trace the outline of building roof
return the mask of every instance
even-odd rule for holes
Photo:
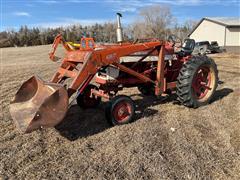
[[[206,18],[202,18],[192,31],[190,33],[188,36],[190,36],[198,27],[201,23],[205,20],[221,25],[227,27],[240,27],[240,17],[204,17]]]
[[[207,17],[203,19],[207,20],[212,21],[216,23],[219,23],[226,26],[240,26],[240,17]]]

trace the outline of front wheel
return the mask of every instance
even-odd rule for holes
[[[115,97],[110,101],[105,110],[106,119],[113,125],[120,125],[129,123],[133,121],[133,119],[135,112],[135,106],[133,101],[130,97],[122,95],[120,95]]]
[[[191,107],[196,108],[200,106],[208,104],[212,98],[216,90],[217,86],[218,78],[218,74],[217,67],[214,61],[206,56],[196,56],[194,57],[184,64],[179,74],[177,82],[177,92],[178,100],[183,104],[188,107]]]

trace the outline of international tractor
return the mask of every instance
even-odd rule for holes
[[[117,44],[108,44],[102,45],[96,44],[92,38],[82,38],[80,44],[77,48],[66,42],[60,34],[56,37],[49,56],[52,61],[60,60],[55,56],[55,52],[59,44],[62,44],[66,51],[65,56],[62,60],[60,65],[50,81],[44,81],[35,75],[22,84],[10,104],[10,113],[18,129],[25,134],[41,128],[53,127],[60,123],[64,118],[71,104],[69,98],[73,96],[79,106],[84,109],[90,108],[94,108],[100,104],[104,98],[107,103],[105,113],[106,119],[113,125],[121,125],[134,121],[135,107],[134,102],[129,96],[120,94],[119,91],[125,88],[137,87],[140,93],[146,96],[150,95],[158,97],[168,94],[176,94],[178,102],[188,107],[193,108],[208,104],[211,100],[216,90],[218,79],[218,72],[215,62],[210,58],[204,55],[192,55],[195,43],[193,39],[186,39],[180,49],[176,51],[177,48],[176,37],[172,35],[166,42],[158,39],[150,39],[140,40],[133,42],[127,42],[123,41],[123,37],[121,23],[121,14],[117,13]]]

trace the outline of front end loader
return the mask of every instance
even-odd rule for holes
[[[167,42],[156,39],[140,40],[137,42],[123,42],[120,20],[121,15],[117,13],[118,27],[118,44],[96,45],[92,38],[82,38],[79,48],[72,48],[70,44],[65,42],[61,35],[56,36],[49,56],[52,61],[60,60],[54,55],[58,44],[62,44],[66,50],[66,54],[59,67],[50,82],[46,82],[35,76],[26,81],[20,88],[16,94],[10,105],[10,112],[17,127],[22,133],[28,133],[41,128],[48,127],[53,127],[62,121],[67,112],[69,105],[69,98],[75,94],[77,103],[81,108],[93,108],[100,104],[102,98],[108,100],[108,104],[106,107],[106,118],[112,125],[118,125],[128,123],[134,120],[135,106],[133,100],[128,96],[117,94],[124,88],[133,87],[137,87],[143,95],[150,95],[161,96],[167,94],[176,93],[180,102],[186,106],[195,108],[210,102],[217,86],[218,77],[216,65],[213,60],[205,56],[192,56],[195,42],[190,39],[186,40],[183,46],[179,52],[174,51],[176,42],[172,35]],[[65,83],[67,79],[72,79],[69,86]]]

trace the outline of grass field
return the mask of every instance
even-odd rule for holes
[[[121,92],[132,97],[137,105],[137,114],[134,122],[126,125],[114,127],[109,126],[104,116],[104,103],[97,109],[82,110],[77,105],[73,105],[69,110],[65,120],[55,128],[46,129],[23,135],[19,134],[13,124],[9,111],[9,102],[23,81],[35,74],[47,80],[52,76],[58,64],[50,61],[47,56],[50,46],[38,46],[22,48],[10,48],[0,49],[1,53],[0,99],[1,103],[0,122],[0,180],[9,178],[16,179],[106,179],[240,179],[240,55],[218,54],[212,56],[218,65],[220,82],[212,103],[206,106],[195,109],[190,109],[180,105],[174,100],[174,96],[162,101],[152,97],[142,97],[136,88],[127,89]]]

